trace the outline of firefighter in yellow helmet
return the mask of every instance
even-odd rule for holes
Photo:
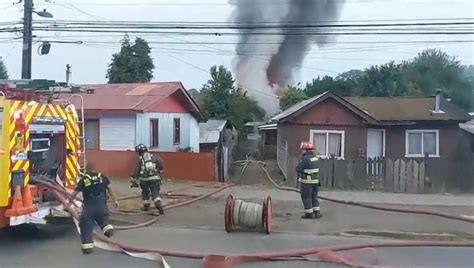
[[[300,182],[301,196],[305,211],[305,214],[301,217],[304,219],[311,219],[323,217],[320,211],[320,207],[318,199],[318,193],[320,184],[320,180],[319,169],[320,168],[319,159],[314,152],[314,147],[312,143],[308,142],[302,142],[300,147],[302,151],[302,156],[296,168],[296,171],[298,175],[298,181]]]

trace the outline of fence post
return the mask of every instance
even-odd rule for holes
[[[384,186],[387,191],[394,191],[394,173],[393,175],[394,164],[392,160],[388,158],[385,158],[385,169]]]

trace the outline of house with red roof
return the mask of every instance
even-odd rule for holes
[[[141,143],[147,146],[149,150],[165,160],[165,177],[180,179],[214,180],[214,155],[209,153],[199,153],[199,123],[204,122],[205,118],[200,108],[180,82],[158,82],[154,83],[100,84],[81,85],[87,91],[79,93],[84,101],[82,106],[79,98],[72,98],[77,108],[84,107],[86,157],[88,162],[93,162],[98,170],[111,176],[128,177],[136,162],[135,146]],[[185,164],[190,169],[182,169]]]

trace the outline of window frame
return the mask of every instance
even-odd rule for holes
[[[84,141],[86,150],[100,150],[100,119],[98,118],[89,118],[91,119],[86,118],[84,122],[84,126],[85,130],[83,131],[84,135]],[[87,129],[87,124],[90,123],[96,123],[97,125],[97,130],[95,131],[97,139],[96,146],[92,147],[88,147],[87,144],[87,138],[89,137],[86,137]],[[82,127],[82,126],[83,125],[79,126]]]
[[[316,155],[320,158],[327,159],[331,157],[330,155],[327,155],[329,150],[329,134],[340,134],[341,136],[341,155],[340,157],[336,157],[336,159],[339,159],[344,160],[345,158],[345,131],[339,130],[310,130],[310,136],[309,141],[314,144],[314,134],[326,134],[326,155]]]
[[[181,118],[173,118],[173,145],[177,145],[181,144]],[[177,127],[178,125],[178,135],[176,135]],[[179,122],[178,123],[178,124],[175,123]]]
[[[155,149],[159,148],[160,144],[160,140],[159,139],[160,135],[159,124],[160,121],[159,118],[150,118],[149,120],[150,134],[150,139],[149,141],[150,149]],[[155,136],[154,138],[153,131],[153,123],[156,122],[156,144],[153,143]]]
[[[405,130],[405,157],[425,157],[424,150],[424,133],[426,132],[431,133],[435,133],[436,154],[429,155],[427,156],[433,158],[440,157],[439,149],[439,141],[440,139],[439,134],[439,130],[437,129],[408,129],[410,130]],[[409,154],[409,134],[421,134],[421,150],[422,150],[421,154]]]

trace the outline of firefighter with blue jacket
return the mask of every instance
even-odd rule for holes
[[[107,206],[107,192],[117,209],[119,204],[113,192],[110,187],[110,182],[108,178],[100,173],[93,171],[90,165],[86,168],[86,172],[80,174],[80,179],[75,190],[69,199],[69,205],[71,205],[75,197],[81,192],[83,199],[83,206],[79,224],[82,244],[82,252],[85,254],[90,254],[94,248],[93,237],[93,231],[96,223],[102,230],[104,235],[110,238],[113,234],[115,228],[110,224],[109,213]]]
[[[305,211],[305,214],[301,217],[304,219],[308,219],[321,218],[322,216],[320,209],[318,198],[318,193],[320,184],[319,177],[320,179],[319,170],[319,158],[315,155],[314,151],[314,147],[312,143],[308,142],[302,142],[300,147],[302,151],[302,156],[296,168],[296,171],[298,175],[298,181],[300,184],[301,196]]]
[[[140,186],[142,193],[143,206],[142,210],[147,212],[150,208],[150,197],[161,215],[164,213],[161,199],[159,195],[160,188],[161,182],[161,173],[163,169],[163,160],[155,156],[149,152],[147,146],[140,144],[135,147],[135,151],[139,154],[137,166],[134,173],[132,175],[131,181],[132,187],[136,187]]]

